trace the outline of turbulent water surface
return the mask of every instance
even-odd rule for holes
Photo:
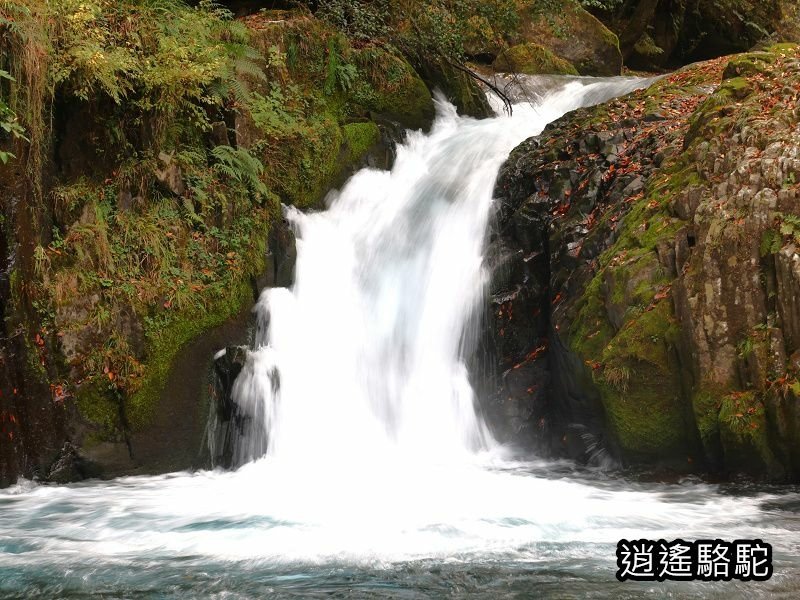
[[[800,595],[800,497],[796,490],[717,486],[690,480],[672,484],[638,483],[561,463],[521,459],[495,443],[477,413],[463,357],[469,354],[485,283],[482,255],[496,172],[512,148],[570,109],[605,100],[644,84],[636,79],[562,81],[533,102],[516,105],[513,116],[479,121],[458,117],[450,105],[439,101],[439,115],[431,134],[411,133],[391,172],[361,170],[331,201],[331,209],[314,215],[289,214],[299,234],[297,276],[294,288],[266,291],[257,308],[261,325],[257,342],[234,389],[234,399],[249,425],[234,449],[240,469],[130,478],[57,487],[24,482],[0,493],[0,598],[60,598],[463,597],[624,598],[644,595],[723,597]],[[616,540],[638,538],[761,538],[775,546],[775,578],[761,584],[619,584],[614,577]]]

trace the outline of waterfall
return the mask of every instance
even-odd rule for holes
[[[612,585],[618,539],[667,539],[762,538],[775,546],[776,574],[788,587],[774,589],[794,597],[800,569],[796,556],[798,494],[777,495],[743,487],[737,491],[692,480],[674,484],[633,482],[562,463],[533,459],[523,462],[504,456],[482,423],[465,369],[486,282],[482,256],[497,171],[513,147],[571,108],[603,100],[642,85],[642,80],[574,80],[547,86],[533,79],[534,89],[547,89],[530,104],[517,104],[513,115],[479,121],[460,117],[440,98],[436,122],[430,134],[410,133],[391,172],[361,170],[332,198],[327,212],[288,215],[299,235],[296,281],[292,288],[265,291],[257,307],[258,337],[245,359],[239,351],[229,358],[242,368],[230,392],[239,418],[233,460],[239,467],[52,486],[26,481],[0,493],[0,597],[282,598],[317,597],[616,597],[654,592],[651,584]],[[683,598],[697,589],[666,587],[664,593]],[[713,591],[730,597],[735,582]]]
[[[528,78],[515,96],[529,100],[516,105],[512,114],[481,120],[462,117],[441,97],[437,97],[437,117],[431,133],[411,132],[400,147],[392,171],[361,170],[338,192],[330,195],[328,211],[306,214],[289,208],[287,214],[298,236],[297,278],[292,289],[267,289],[256,307],[261,326],[255,345],[233,389],[233,399],[247,424],[235,442],[234,462],[239,465],[266,455],[281,461],[343,464],[389,456],[415,457],[427,460],[456,460],[497,446],[478,414],[465,363],[476,333],[487,280],[483,259],[487,224],[492,208],[492,194],[499,169],[515,145],[542,131],[545,125],[572,109],[603,101],[646,84],[646,80],[623,78],[612,80],[573,79],[565,83],[548,78]]]

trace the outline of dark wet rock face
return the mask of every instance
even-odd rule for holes
[[[495,401],[528,418],[542,449],[590,458],[586,453],[591,446],[594,452],[597,440],[606,438],[603,406],[581,359],[572,353],[560,330],[574,319],[575,303],[592,280],[599,256],[616,240],[618,224],[631,208],[631,200],[641,196],[644,184],[654,171],[659,139],[655,132],[665,125],[661,116],[647,115],[649,125],[643,127],[643,120],[625,119],[603,124],[599,109],[587,109],[554,124],[537,139],[528,140],[514,151],[500,175],[497,191],[500,200],[498,228],[491,245],[493,253],[500,253],[506,260],[496,266],[492,299],[494,343],[503,373],[494,391]],[[608,303],[609,319],[620,328],[624,307]],[[596,126],[576,131],[574,124],[588,118],[598,118]]]
[[[708,470],[782,480],[800,476],[797,400],[798,394],[797,348],[798,246],[797,134],[800,61],[795,46],[778,46],[761,53],[701,64],[659,81],[647,90],[593,109],[575,111],[516,149],[502,171],[497,185],[498,217],[489,252],[493,276],[485,347],[493,358],[487,381],[487,413],[501,435],[531,440],[541,450],[598,460],[605,452],[630,465],[667,466],[681,471]]]
[[[247,356],[247,349],[243,347],[228,347],[214,361],[215,387],[216,408],[219,418],[225,421],[231,421],[235,407],[233,397],[233,386],[236,379],[243,369]]]
[[[666,119],[649,115],[645,126],[643,120],[625,119],[603,124],[602,109],[581,110],[549,127],[539,138],[529,140],[515,149],[501,173],[496,190],[499,200],[497,227],[490,246],[493,274],[490,327],[494,333],[491,344],[498,359],[499,374],[491,394],[500,414],[513,415],[515,431],[531,430],[539,448],[587,458],[588,446],[595,450],[597,440],[605,438],[603,406],[581,359],[572,352],[561,328],[569,329],[580,297],[594,277],[598,258],[617,239],[619,223],[625,217],[655,169],[660,142],[657,132],[664,129]],[[619,329],[625,307],[608,303],[609,318]],[[574,125],[592,117],[599,120],[595,127],[577,130]],[[676,111],[684,100],[675,99]]]
[[[96,464],[84,458],[73,444],[66,442],[54,463],[51,466],[46,476],[46,480],[54,483],[66,483],[78,481],[94,477],[99,477],[102,473],[102,469]]]
[[[800,41],[797,3],[793,0],[626,0],[616,4],[612,10],[595,9],[601,18],[619,37],[619,46],[627,66],[646,69],[668,67],[750,50],[757,44],[765,40],[778,41]]]
[[[531,40],[544,45],[552,50],[554,54],[572,63],[581,75],[596,76],[612,76],[621,74],[623,61],[617,36],[606,28],[602,23],[584,9],[579,3],[562,0],[555,0],[549,4],[553,7],[541,10],[540,17],[531,30]]]
[[[290,287],[294,281],[294,272],[297,258],[297,254],[295,234],[286,220],[281,220],[277,225],[271,228],[268,237],[265,272],[261,278],[254,282],[254,297],[257,298],[261,289],[274,287]]]
[[[234,452],[233,443],[236,438],[237,427],[241,427],[241,418],[233,396],[234,383],[245,366],[247,359],[247,347],[226,347],[214,360],[213,370],[214,374],[214,382],[212,390],[212,413],[209,420],[207,435],[211,464],[215,466],[222,466],[226,468],[233,466],[233,456]]]

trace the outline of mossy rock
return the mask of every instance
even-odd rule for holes
[[[689,119],[689,128],[685,137],[684,144],[687,149],[693,141],[713,138],[730,127],[732,123],[732,114],[735,107],[738,119],[748,115],[748,110],[760,110],[760,103],[754,107],[740,106],[753,92],[754,88],[746,77],[737,76],[729,79],[725,79],[720,87],[699,106]]]
[[[712,390],[700,390],[693,395],[692,406],[699,435],[706,456],[712,464],[722,464],[722,458],[720,437],[719,416],[721,401]]]
[[[784,469],[770,447],[767,418],[764,404],[754,391],[730,393],[720,399],[719,421],[720,439],[724,454],[725,465],[735,466],[738,471],[773,479],[779,479],[784,476]]]
[[[221,325],[241,312],[252,299],[253,292],[249,282],[242,281],[232,289],[230,295],[220,299],[207,310],[199,313],[195,311],[184,311],[176,314],[165,324],[150,328],[147,332],[146,365],[146,375],[139,388],[128,401],[126,408],[129,425],[135,430],[144,428],[152,421],[163,399],[162,395],[177,356],[185,346],[205,332]],[[254,266],[255,271],[261,271],[264,264]],[[265,240],[268,232],[263,232]]]
[[[501,32],[496,31],[490,22],[485,16],[479,15],[473,15],[466,21],[466,31],[464,35],[464,49],[467,56],[469,57],[488,62],[497,57],[499,53],[503,51],[503,42],[502,37],[505,32]]]
[[[770,52],[755,52],[744,54],[736,57],[729,62],[723,73],[723,79],[727,80],[759,74],[765,74],[771,72],[778,57],[776,53]]]
[[[353,166],[358,164],[376,144],[380,143],[381,135],[380,130],[376,124],[372,122],[355,123],[347,124],[342,127],[343,140],[344,140],[343,148],[346,154],[345,159],[348,166]]]
[[[450,102],[454,104],[460,114],[477,118],[484,118],[492,115],[493,111],[487,100],[484,92],[475,79],[468,73],[450,65],[439,63],[428,62],[417,66],[420,74],[431,90],[440,90]]]
[[[285,177],[278,182],[280,186],[280,194],[285,202],[290,203],[300,208],[308,208],[317,206],[325,195],[336,182],[341,171],[339,158],[342,150],[343,138],[342,130],[333,115],[323,113],[311,121],[312,131],[308,138],[301,140],[287,159],[289,163],[284,171]]]
[[[121,420],[120,403],[108,381],[99,379],[95,381],[88,381],[77,387],[75,397],[77,409],[82,418],[95,430],[84,439],[84,446],[89,446],[102,441],[118,441],[124,426]]]
[[[370,47],[353,51],[353,61],[357,66],[363,79],[354,92],[354,100],[383,118],[396,122],[409,129],[429,129],[435,116],[435,110],[431,94],[426,85],[411,65],[404,58],[381,48]]]
[[[659,271],[663,270],[659,263],[655,253],[648,251],[634,252],[632,257],[616,266],[604,271],[605,312],[615,328],[620,329],[634,312],[646,309],[652,300],[656,291],[656,284],[659,280]]]
[[[549,50],[555,55],[573,65],[580,75],[611,76],[620,75],[623,62],[619,47],[619,39],[606,26],[574,0],[551,0],[545,8],[538,3],[532,3],[521,12],[521,22],[515,43],[533,42]]]
[[[626,367],[637,374],[636,381],[629,384],[632,391],[624,392],[604,382],[598,385],[611,432],[625,460],[632,463],[683,465],[691,456],[692,445],[687,438],[687,430],[678,382],[673,379],[664,379],[664,372],[643,363],[629,362]]]
[[[645,57],[650,60],[656,60],[665,54],[664,49],[660,47],[650,35],[646,33],[644,33],[634,46],[635,53],[642,57]]]
[[[681,383],[671,349],[677,331],[670,301],[662,301],[628,322],[603,350],[600,361],[602,372],[598,378],[600,391],[611,429],[624,456],[632,461],[665,462],[678,462],[685,461],[694,445],[689,436]]]
[[[602,273],[597,275],[584,293],[579,311],[570,334],[570,345],[573,351],[592,368],[595,382],[599,390],[611,435],[625,460],[634,463],[644,462],[679,466],[686,465],[696,445],[691,435],[692,427],[686,422],[692,417],[684,400],[680,374],[672,348],[679,333],[669,300],[662,300],[651,306],[642,306],[640,302],[625,314],[627,320],[619,331],[613,327],[607,315],[607,306],[630,296],[642,300],[655,294],[647,281],[652,277],[646,273],[641,281],[636,268],[648,273],[652,262],[646,257],[613,279],[611,289]]]
[[[493,63],[493,67],[496,71],[514,73],[519,73],[532,75],[543,74],[578,75],[578,72],[571,63],[554,55],[551,51],[536,43],[527,43],[514,46],[503,52]]]

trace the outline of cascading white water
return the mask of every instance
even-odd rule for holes
[[[235,383],[234,395],[241,413],[250,417],[248,433],[238,441],[235,459],[242,468],[53,486],[23,482],[0,493],[0,598],[38,597],[245,598],[284,597],[631,597],[638,592],[659,592],[649,584],[615,584],[615,544],[621,538],[763,538],[776,547],[776,577],[765,590],[796,598],[800,569],[797,559],[798,494],[765,494],[686,481],[678,485],[635,483],[550,462],[513,462],[499,455],[476,414],[462,359],[484,283],[481,256],[496,172],[511,149],[567,110],[629,91],[642,81],[617,80],[559,83],[533,106],[517,105],[513,116],[480,121],[459,118],[448,104],[439,101],[439,116],[431,135],[411,134],[391,172],[361,171],[347,184],[325,213],[291,216],[300,234],[296,286],[267,293],[258,307],[263,336]],[[699,584],[690,591],[713,597],[754,597],[752,586]],[[686,598],[688,587],[663,587],[664,595]]]
[[[306,215],[292,209],[288,215],[299,233],[296,282],[292,290],[266,290],[257,306],[262,323],[269,323],[234,388],[233,399],[252,423],[237,443],[234,459],[240,462],[258,458],[266,452],[276,460],[342,463],[393,455],[432,460],[451,459],[494,447],[493,441],[475,410],[475,402],[464,362],[484,292],[483,249],[497,171],[514,147],[569,110],[606,99],[641,86],[645,80],[621,79],[613,81],[573,81],[514,108],[513,116],[481,121],[459,117],[452,105],[437,99],[438,115],[431,134],[410,133],[391,171],[362,170],[331,198],[329,211]]]

